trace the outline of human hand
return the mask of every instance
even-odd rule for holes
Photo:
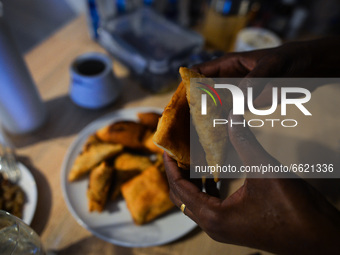
[[[340,42],[340,37],[327,38],[311,41],[298,42],[288,43],[276,48],[265,49],[247,52],[229,53],[222,57],[193,67],[196,71],[203,74],[208,77],[249,78],[282,78],[289,77],[293,78],[300,77],[339,77],[338,71],[340,67],[340,57],[334,53],[337,49]],[[273,84],[263,84],[261,80],[250,79],[246,79],[238,85],[244,91],[249,87],[253,87],[254,98],[256,98],[254,105],[258,107],[266,106],[271,104]],[[305,84],[299,83],[299,87],[303,87],[311,91],[322,84],[309,81]],[[284,86],[275,84],[275,87]]]
[[[177,166],[176,162],[165,153],[164,157],[165,167],[170,187],[170,196],[175,205],[180,207],[183,202],[186,206],[185,214],[193,220],[211,237],[217,241],[257,248],[281,254],[335,254],[339,251],[340,225],[340,214],[322,195],[301,179],[246,179],[242,187],[224,200],[203,192],[195,185],[183,177],[183,172]],[[237,125],[228,129],[231,142],[244,165],[251,165],[268,164],[275,165],[280,163],[268,154],[258,142],[250,129]],[[235,121],[241,122],[243,117],[239,116],[232,116]]]

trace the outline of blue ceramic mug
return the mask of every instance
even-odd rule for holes
[[[71,77],[70,96],[73,102],[79,106],[86,108],[95,109],[104,107],[112,103],[117,99],[121,92],[121,84],[114,75],[112,68],[112,59],[103,53],[91,52],[90,53],[86,53],[76,58],[72,64],[70,69]]]

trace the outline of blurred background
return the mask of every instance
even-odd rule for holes
[[[20,50],[24,54],[52,34],[59,28],[80,15],[87,16],[88,32],[90,37],[129,68],[133,77],[137,78],[143,87],[152,92],[160,92],[170,88],[169,84],[175,84],[179,66],[190,66],[213,59],[231,51],[245,51],[263,48],[275,47],[287,41],[311,39],[340,33],[340,0],[182,0],[7,0],[3,0],[3,8],[4,18],[9,25]]]
[[[197,28],[204,25],[205,18],[213,16],[219,18],[216,12],[225,18],[238,14],[242,16],[247,15],[246,20],[240,27],[246,26],[266,28],[274,32],[284,41],[298,39],[304,39],[327,35],[340,34],[340,0],[334,0],[241,0],[237,1],[217,0],[104,0],[3,0],[5,18],[11,27],[13,35],[21,51],[26,52],[63,25],[82,13],[88,12],[88,6],[95,5],[99,10],[103,5],[107,8],[102,12],[103,18],[113,18],[132,11],[144,5],[149,5],[168,19],[186,27]],[[215,13],[209,16],[209,9],[213,9]],[[233,5],[239,6],[235,9]]]

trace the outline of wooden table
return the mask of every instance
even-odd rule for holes
[[[214,241],[198,228],[180,240],[163,246],[146,248],[128,248],[116,246],[98,239],[79,225],[71,215],[62,196],[60,176],[61,167],[66,151],[81,129],[91,122],[107,113],[123,108],[139,106],[147,106],[164,107],[170,99],[172,92],[161,94],[153,95],[141,89],[138,84],[130,77],[128,70],[114,60],[114,71],[124,84],[124,89],[121,97],[113,106],[100,110],[89,110],[83,109],[73,104],[68,96],[69,80],[69,68],[72,61],[80,54],[93,51],[105,52],[101,47],[90,39],[88,35],[85,16],[81,16],[70,23],[27,54],[26,59],[27,63],[48,110],[48,119],[46,125],[38,131],[32,134],[23,136],[9,136],[17,147],[16,152],[20,159],[32,172],[37,182],[39,194],[37,208],[34,219],[31,225],[40,235],[46,248],[56,250],[60,254],[141,254],[236,254],[245,255],[254,253],[258,250],[231,245],[223,244]],[[338,151],[340,136],[339,129],[340,125],[339,120],[334,124],[326,124],[325,129],[317,131],[313,130],[296,139],[292,134],[282,132],[276,135],[281,139],[291,139],[293,144],[298,138],[308,142],[310,150],[320,144],[333,153]],[[331,106],[340,96],[334,97],[334,93],[340,95],[340,90],[334,87],[315,92],[318,96],[325,99],[323,107],[339,118],[339,107],[335,109]],[[274,148],[274,156],[278,151],[271,145],[271,141],[265,139],[264,131],[256,133],[267,149]],[[337,136],[334,137],[322,135],[325,132],[331,132]],[[242,183],[234,181],[232,191]],[[328,115],[324,118],[332,118],[332,115]],[[264,251],[260,254],[269,254]],[[314,110],[318,111],[316,105]]]

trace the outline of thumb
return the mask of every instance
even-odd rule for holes
[[[234,115],[230,111],[228,123],[231,123],[228,127],[228,131],[229,137],[231,143],[235,149],[243,164],[249,166],[257,166],[263,164],[269,164],[276,165],[280,163],[268,153],[266,151],[258,141],[254,135],[249,128],[246,121],[243,116],[239,115]]]

